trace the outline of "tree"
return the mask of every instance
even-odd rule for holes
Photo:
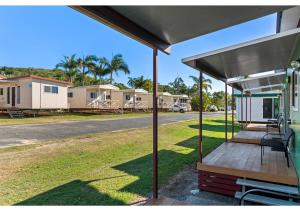
[[[175,78],[174,82],[169,83],[169,85],[172,89],[172,94],[187,94],[188,88],[185,84],[182,78],[180,77],[176,77],[178,78]]]
[[[134,77],[128,77],[128,79],[129,79],[127,84],[132,88],[138,89],[139,88],[143,88],[143,87],[145,83],[145,81],[144,76],[139,76],[141,77],[132,78]]]
[[[214,92],[212,96],[212,104],[218,107],[218,109],[221,107],[225,107],[225,92],[223,91],[217,91],[219,92]]]
[[[110,82],[112,85],[113,81],[113,73],[118,74],[119,71],[121,71],[125,73],[125,74],[129,74],[130,72],[128,66],[124,60],[122,55],[120,54],[116,54],[118,55],[114,55],[111,61],[107,64],[107,68],[110,75]]]
[[[171,87],[168,85],[164,85],[158,84],[158,91],[161,92],[167,92],[172,93],[173,91],[172,87]]]
[[[128,89],[128,87],[122,83],[113,83],[115,84],[112,84],[120,89]]]
[[[202,107],[203,111],[207,110],[207,109],[211,102],[211,98],[209,94],[204,92],[202,95],[203,102],[202,103]],[[199,95],[194,95],[192,98],[191,102],[191,106],[193,111],[198,111],[199,109]]]
[[[82,56],[82,58],[77,59],[77,63],[79,68],[80,68],[81,72],[81,85],[84,86],[85,78],[86,74],[90,71],[90,69],[94,68],[96,64],[95,63],[99,59],[94,55],[88,55],[86,56]],[[88,71],[85,70],[88,69]]]
[[[140,88],[144,89],[149,92],[152,91],[153,84],[151,80],[149,79],[144,79],[144,76],[142,76],[134,78],[132,77],[127,78],[129,79],[127,84],[131,87],[136,89]]]
[[[109,62],[105,57],[100,57],[102,58],[98,58],[98,62],[93,66],[90,69],[90,71],[93,75],[95,83],[98,79],[100,84],[103,82],[102,77],[109,74],[108,66]]]
[[[71,55],[73,56],[67,57],[69,56],[64,56],[64,58],[56,65],[56,69],[62,69],[65,73],[65,74],[69,81],[73,83],[74,79],[78,73],[78,64],[76,58],[76,54]]]
[[[202,79],[202,89],[204,89],[206,93],[208,93],[208,89],[210,89],[211,91],[212,87],[211,88],[212,81],[210,79],[206,79],[204,76]],[[195,76],[189,76],[194,82],[193,88],[199,90],[199,88],[200,78]]]

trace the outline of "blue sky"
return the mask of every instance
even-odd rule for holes
[[[35,7],[31,6],[21,7],[10,7],[0,6],[0,26],[1,30],[0,37],[0,66],[28,67],[43,68],[54,68],[55,66],[64,55],[69,55],[76,53],[79,57],[83,54],[92,54],[100,56],[104,56],[110,59],[113,54],[122,53],[128,64],[131,72],[130,77],[136,77],[142,75],[147,78],[152,78],[152,50],[136,41],[131,39],[116,31],[70,8],[61,6],[53,6]],[[181,63],[182,58],[243,42],[275,33],[276,25],[276,15],[274,14],[265,17],[215,32],[207,35],[174,45],[172,49],[171,55],[159,54],[159,83],[166,84],[173,80],[178,76],[182,77],[188,85],[192,84],[189,75],[198,75],[198,72]],[[213,91],[223,90],[225,85],[221,82],[213,80]],[[127,83],[128,77],[121,73],[114,78],[118,82]]]

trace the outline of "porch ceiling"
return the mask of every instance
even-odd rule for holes
[[[244,90],[258,89],[263,88],[264,90],[270,88],[272,91],[273,89],[271,88],[275,86],[273,85],[283,84],[285,79],[286,73],[284,72],[280,72],[278,73],[270,74],[263,76],[265,77],[248,78],[240,80],[236,82],[232,82],[227,84],[234,87],[240,86],[238,87],[240,87]]]
[[[251,93],[255,93],[270,92],[271,91],[280,93],[280,90],[282,90],[283,86],[282,84],[275,84],[271,86],[265,86],[257,87],[249,90],[245,90],[251,92]]]
[[[197,37],[218,30],[257,18],[291,8],[293,6],[71,6],[75,9],[113,28],[151,47],[155,47],[167,53],[170,53],[170,46],[173,44]]]
[[[268,71],[288,68],[295,55],[297,45],[299,45],[300,32],[300,28],[299,28],[276,34],[240,44],[209,52],[182,59],[183,63],[194,68],[202,71],[211,76],[220,80],[226,81],[228,78],[232,78],[254,74]]]

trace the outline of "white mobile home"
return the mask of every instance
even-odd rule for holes
[[[191,111],[190,98],[189,99],[188,95],[182,94],[180,95],[173,95],[172,94],[173,98],[174,105],[183,105],[187,107],[188,111]]]
[[[271,119],[276,119],[276,118],[279,113],[279,93],[273,92],[270,92],[266,93],[256,93],[246,97],[244,94],[242,99],[241,94],[235,95],[236,101],[236,120],[239,122],[245,122],[247,119],[247,122],[258,122],[256,123],[262,122],[260,123],[266,122]],[[243,118],[242,116],[243,113]]]
[[[152,94],[147,91],[143,89],[124,89],[126,90],[122,90],[123,94],[123,105],[125,109],[127,108],[144,109],[148,109],[152,108],[152,103],[153,99],[152,98]]]
[[[89,86],[71,87],[68,90],[68,100],[69,108],[80,109],[91,108],[108,109],[110,108],[117,109],[122,107],[123,95],[123,94],[119,89],[119,88],[110,84],[107,84],[103,85],[93,85]]]
[[[71,83],[64,81],[57,80],[33,75],[27,76],[22,76],[4,79],[0,79],[0,105],[2,109],[5,108],[33,109],[68,109],[67,96],[67,91],[68,87]]]
[[[173,95],[168,92],[160,92],[162,93],[158,93],[158,108],[162,109],[166,109],[171,110],[173,107],[174,103],[174,99]]]

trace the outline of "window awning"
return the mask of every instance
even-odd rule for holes
[[[182,59],[183,63],[201,71],[217,79],[225,81],[229,78],[233,78],[241,76],[247,76],[249,75],[273,70],[284,69],[289,67],[291,61],[300,57],[299,51],[300,47],[299,39],[300,37],[300,28],[295,29],[276,34],[251,41],[228,47],[213,51]]]
[[[237,87],[241,90],[248,91],[254,91],[262,89],[267,90],[269,87],[271,91],[272,90],[274,89],[271,89],[277,86],[275,85],[283,84],[285,80],[286,74],[285,72],[278,72],[280,73],[275,73],[266,75],[263,77],[258,77],[242,79],[237,81],[232,82],[228,82],[228,85],[235,87]]]
[[[197,37],[205,34],[238,24],[287,9],[291,8],[293,6],[71,6],[75,9],[113,28],[151,47],[154,47],[159,49],[166,53],[170,53],[170,46],[173,44]]]

